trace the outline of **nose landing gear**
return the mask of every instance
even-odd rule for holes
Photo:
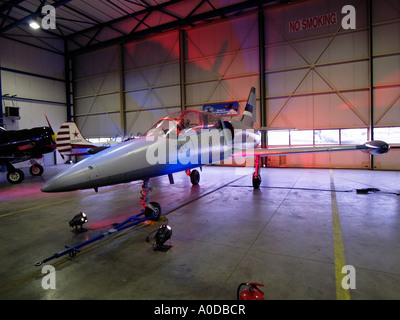
[[[151,190],[148,185],[148,179],[145,179],[142,186],[141,196],[139,200],[145,211],[137,214],[116,225],[112,228],[107,231],[87,240],[76,245],[72,247],[66,246],[66,249],[55,254],[41,261],[36,263],[35,266],[39,266],[53,259],[58,258],[67,254],[71,257],[75,257],[80,251],[79,249],[103,238],[109,236],[118,232],[135,226],[146,221],[151,220],[159,220],[161,213],[161,208],[159,204],[155,202],[148,203],[148,194]]]
[[[144,210],[145,217],[148,218],[152,216],[154,216],[151,220],[157,221],[159,218],[161,214],[161,206],[156,202],[152,202],[148,203],[148,195],[152,190],[148,185],[148,179],[144,179],[143,182],[142,187],[141,196],[139,199],[139,201],[142,206]]]

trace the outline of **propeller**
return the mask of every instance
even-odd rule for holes
[[[49,127],[51,131],[51,135],[52,141],[55,145],[56,142],[56,138],[57,134],[55,134],[53,129],[48,119],[46,113],[45,116],[48,126]]]
[[[54,131],[48,119],[46,113],[45,116],[49,129],[50,127],[51,132],[51,136],[52,142],[54,146],[55,150],[56,148],[56,139],[57,135]],[[60,153],[61,156],[64,161],[64,156]]]

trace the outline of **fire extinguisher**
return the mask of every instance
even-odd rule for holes
[[[238,286],[237,293],[237,299],[240,300],[264,300],[264,293],[257,287],[259,286],[263,286],[265,285],[258,283],[252,282],[250,283],[242,283]],[[246,286],[249,287],[245,289],[241,291],[240,291],[242,286]]]

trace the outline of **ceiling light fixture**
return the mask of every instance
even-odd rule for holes
[[[33,29],[39,29],[40,27],[40,26],[36,20],[36,18],[34,18],[30,21],[29,26]]]

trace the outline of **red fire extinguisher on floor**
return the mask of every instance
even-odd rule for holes
[[[237,299],[240,300],[264,300],[264,293],[257,287],[259,286],[263,286],[265,285],[258,283],[252,282],[250,283],[242,283],[238,286],[237,293]],[[247,286],[247,288],[241,291],[240,291],[242,286]]]

